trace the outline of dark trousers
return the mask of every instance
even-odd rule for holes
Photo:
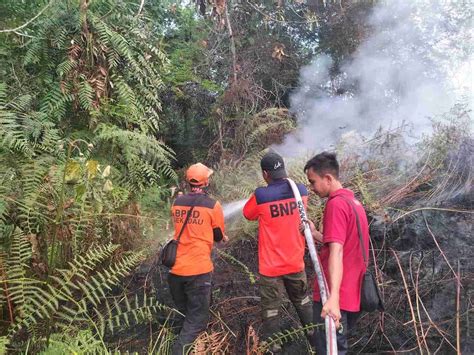
[[[179,355],[186,354],[194,341],[202,331],[206,329],[209,318],[209,312],[211,293],[211,283],[212,277],[211,273],[202,274],[193,276],[182,276],[174,275],[170,273],[168,277],[168,281],[172,297],[177,309],[185,315],[184,322],[177,339],[173,346],[172,351],[172,355]]]
[[[297,313],[303,326],[310,324],[312,322],[311,301],[307,293],[307,278],[304,270],[300,272],[276,277],[260,276],[259,284],[261,300],[261,309],[263,322],[262,325],[262,337],[265,339],[280,331],[280,326],[279,322],[281,318],[281,312],[280,308],[283,302],[284,295],[285,291],[293,305],[295,306]]]
[[[338,355],[345,355],[348,351],[348,338],[349,332],[353,329],[360,314],[360,312],[350,312],[341,310],[341,322],[343,326],[342,332],[341,330],[336,331],[338,351]],[[321,316],[322,306],[321,302],[313,302],[313,322],[317,325],[323,325],[315,329],[313,336],[313,344],[315,348],[316,354],[327,354],[326,341],[325,324],[324,320]]]

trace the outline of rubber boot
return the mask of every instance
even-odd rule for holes
[[[313,317],[312,312],[313,314],[312,306],[311,302],[310,302],[303,305],[296,305],[295,307],[299,318],[303,327],[313,324]],[[312,338],[314,333],[314,329],[311,329],[306,331],[306,335],[310,343],[312,342]]]
[[[263,318],[262,329],[262,338],[265,339],[265,342],[269,342],[272,341],[268,338],[274,338],[279,331],[280,333],[280,326],[279,322],[280,320],[278,316],[273,316],[269,317]],[[273,343],[268,347],[267,354],[280,354],[282,351],[282,346],[278,343]]]

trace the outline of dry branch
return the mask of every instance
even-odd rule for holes
[[[0,30],[0,33],[15,32],[15,33],[20,30],[24,28],[34,21],[35,20],[51,5],[53,1],[50,1],[39,13],[22,25],[15,28],[11,29]]]
[[[425,215],[422,213],[425,224],[432,238],[446,263],[452,272],[455,278],[457,279],[458,283],[460,283],[460,279],[459,279],[457,274],[452,267],[450,263],[445,254],[441,248],[436,238],[430,228],[426,219]]]
[[[417,322],[413,307],[413,306],[408,288],[402,266],[401,265],[399,258],[396,252],[392,249],[390,249],[394,256],[398,265],[403,282],[407,298],[409,305],[412,318],[412,319],[409,323],[413,322],[413,325],[415,332],[419,350],[421,354],[423,354],[423,350],[422,346],[420,342],[418,331]]]

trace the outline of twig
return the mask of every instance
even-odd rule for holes
[[[399,267],[407,298],[409,304],[410,310],[412,316],[412,320],[416,336],[419,349],[421,354],[423,354],[423,349],[421,344],[420,341],[418,333],[416,317],[414,311],[412,302],[410,296],[404,273],[398,256],[396,252],[392,249],[390,249],[394,256]]]
[[[398,217],[394,220],[393,219],[392,224],[412,213],[420,211],[429,210],[433,210],[458,213],[463,213],[474,214],[474,211],[470,210],[460,210],[444,208],[428,207],[421,207],[423,208],[419,208],[409,211]]]
[[[231,301],[243,299],[250,299],[258,301],[260,301],[261,298],[257,296],[239,296],[241,297],[228,298],[220,302],[215,304],[216,307],[220,305]]]
[[[371,341],[375,335],[377,331],[377,327],[376,329],[375,327],[372,333],[368,339],[363,347],[359,350],[358,354],[361,354],[362,352],[367,346]],[[357,344],[362,341],[363,338],[362,337],[357,340],[357,341],[352,344],[351,343],[351,347],[355,346]]]
[[[138,17],[141,13],[143,9],[145,1],[146,0],[141,0],[140,6],[138,11],[135,17]]]
[[[258,7],[253,4],[248,0],[247,1],[247,2],[253,9],[261,14],[265,18],[267,18],[275,22],[285,24],[293,23],[296,24],[307,24],[316,23],[318,26],[318,21],[316,16],[314,20],[294,21],[280,20],[275,17],[268,14],[259,9]]]
[[[406,191],[409,187],[413,185],[413,184],[423,172],[427,166],[429,161],[429,158],[431,154],[431,150],[429,153],[428,151],[428,157],[427,157],[424,165],[420,171],[418,173],[409,183],[405,184],[402,188],[398,189],[395,193],[391,193],[389,197],[383,200],[384,204],[388,204],[392,199],[393,197]]]
[[[416,278],[415,280],[412,274],[412,252],[410,255],[410,273],[413,285],[415,291],[416,307],[417,314],[420,322],[420,328],[423,342],[428,353],[429,354],[430,354],[430,350],[426,341],[426,336],[428,335],[430,327],[426,330],[426,334],[423,327],[423,324],[420,312],[420,308],[421,298],[419,294],[419,275],[421,266],[423,261],[423,256],[421,259],[418,264],[418,267],[416,273]]]
[[[445,254],[441,248],[436,238],[430,228],[427,222],[425,215],[422,213],[423,218],[428,231],[432,237],[437,247],[445,261],[451,270],[453,274],[458,280],[459,284],[460,282],[460,281],[457,274],[456,273],[449,262]]]
[[[212,310],[209,311],[219,320],[232,335],[235,338],[237,338],[236,334],[232,331],[228,325],[223,321],[219,314],[215,312]]]
[[[18,27],[11,29],[0,30],[0,33],[12,32],[16,32],[21,29],[26,27],[27,26],[36,19],[51,5],[53,1],[50,1],[39,13],[22,25]]]
[[[461,354],[460,333],[460,291],[461,287],[460,276],[460,264],[458,259],[457,276],[458,274],[457,281],[457,287],[456,308],[456,338],[457,354]]]
[[[236,50],[235,41],[230,21],[228,9],[228,3],[226,0],[224,5],[225,7],[224,12],[225,10],[225,20],[229,34],[230,43],[230,47],[232,55],[233,71],[233,81],[235,85],[237,82],[237,69]]]
[[[16,31],[12,31],[16,34],[20,36],[22,36],[30,38],[38,38],[38,37],[30,35]]]
[[[447,339],[443,331],[439,327],[431,318],[426,308],[422,302],[421,305],[423,307],[425,314],[426,314],[431,325],[436,329],[443,339],[443,341],[446,341],[455,351],[455,348],[453,344]],[[436,354],[436,351],[435,352]]]

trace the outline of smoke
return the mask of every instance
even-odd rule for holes
[[[339,139],[350,132],[357,132],[356,137],[369,137],[380,127],[387,130],[408,125],[409,139],[416,141],[424,134],[430,132],[432,126],[430,119],[447,111],[466,94],[472,99],[472,64],[471,41],[472,37],[471,18],[471,7],[468,1],[394,1],[380,1],[368,19],[371,29],[370,34],[357,50],[350,61],[343,63],[337,76],[329,75],[334,63],[328,55],[318,55],[310,64],[301,70],[299,87],[291,97],[291,108],[296,114],[300,126],[297,132],[287,136],[283,144],[273,148],[286,156],[293,156],[332,148]]]

